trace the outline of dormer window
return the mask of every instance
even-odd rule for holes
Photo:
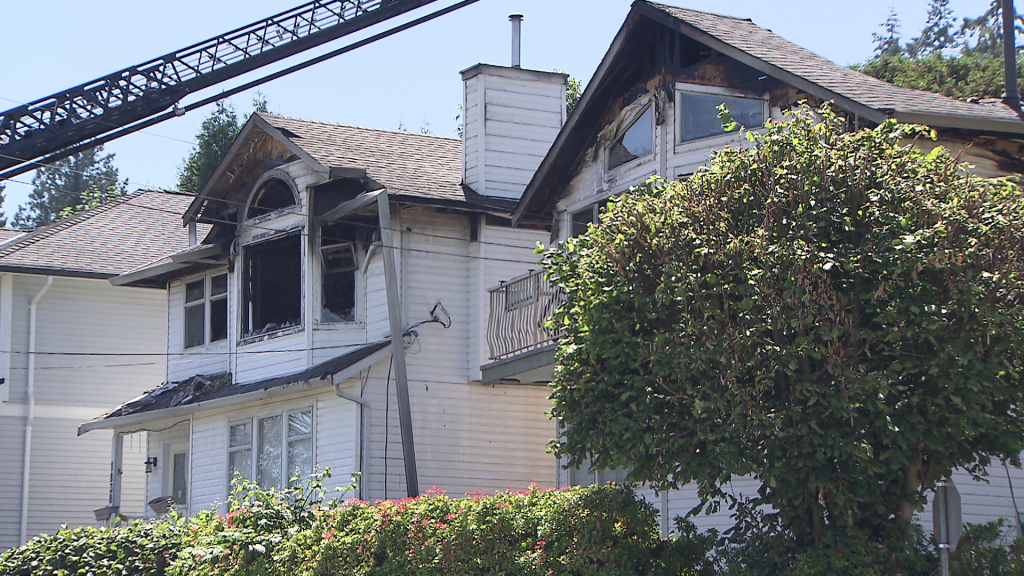
[[[291,188],[282,178],[271,177],[264,180],[258,187],[251,202],[246,215],[247,219],[252,219],[295,205],[296,201]]]
[[[614,142],[608,150],[608,169],[612,170],[635,160],[649,155],[653,152],[654,140],[653,107],[648,106]]]
[[[755,129],[763,126],[767,111],[767,99],[733,90],[703,86],[680,84],[677,98],[677,109],[679,113],[680,142],[688,142],[721,135],[726,133],[720,120],[718,106],[724,104],[735,121],[744,128]]]
[[[301,325],[302,285],[301,235],[296,232],[288,235],[245,246],[243,253],[242,281],[242,316],[241,337],[249,338]]]

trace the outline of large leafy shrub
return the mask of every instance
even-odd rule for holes
[[[1018,464],[1024,441],[1024,316],[1024,203],[1016,186],[974,178],[941,148],[927,155],[911,145],[913,139],[932,136],[927,128],[888,121],[872,130],[847,131],[847,123],[826,109],[794,112],[787,123],[771,123],[764,134],[749,134],[754,147],[721,151],[687,182],[654,183],[615,200],[588,234],[565,242],[547,254],[544,267],[568,297],[555,316],[555,328],[567,333],[559,347],[553,386],[553,414],[567,425],[556,449],[575,465],[592,461],[597,468],[632,467],[631,479],[672,487],[695,481],[712,506],[731,497],[723,488],[733,477],[753,476],[761,488],[748,504],[759,513],[740,516],[738,527],[773,528],[807,546],[856,531],[880,541],[895,523],[908,522],[930,488],[957,466],[978,474],[996,458]]]
[[[128,575],[233,576],[274,574],[345,575],[574,575],[696,575],[714,539],[689,532],[681,539],[661,540],[654,508],[625,486],[522,491],[452,499],[434,490],[419,498],[370,503],[353,500],[321,502],[318,483],[311,489],[297,489],[282,493],[262,491],[250,486],[234,496],[228,515],[202,513],[192,520],[137,522],[123,528],[62,530],[55,535],[38,537],[25,546],[0,555],[0,574],[26,576],[89,574],[96,576]]]

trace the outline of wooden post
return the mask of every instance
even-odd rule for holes
[[[378,210],[384,262],[385,283],[392,345],[392,356],[394,364],[403,456],[408,497],[419,496],[417,471],[406,366],[404,348],[404,332],[396,267],[395,254],[397,249],[392,232],[388,195],[386,191],[377,195]]]

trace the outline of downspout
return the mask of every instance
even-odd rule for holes
[[[27,402],[28,410],[23,451],[23,466],[20,531],[20,542],[23,546],[27,542],[31,448],[33,425],[35,414],[35,394],[34,390],[37,308],[39,302],[52,284],[53,276],[47,276],[44,285],[31,301],[29,309],[29,332],[27,382]]]
[[[333,389],[336,395],[345,400],[355,403],[357,406],[357,422],[356,427],[358,436],[355,443],[356,454],[354,461],[359,476],[358,483],[358,499],[364,499],[364,486],[365,482],[363,477],[364,465],[363,461],[364,455],[363,443],[365,435],[364,427],[365,415],[365,411],[368,407],[361,395],[357,396],[344,391],[340,388],[345,381],[335,381],[332,375]],[[367,368],[367,379],[369,375],[369,368]]]

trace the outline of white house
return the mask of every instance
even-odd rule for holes
[[[166,502],[168,496],[183,513],[212,507],[226,500],[235,473],[269,487],[283,487],[293,473],[331,467],[334,487],[348,485],[351,473],[360,473],[359,496],[366,499],[404,497],[436,485],[452,493],[556,484],[556,461],[545,449],[556,428],[547,416],[548,388],[511,382],[481,384],[480,366],[489,360],[484,342],[488,313],[487,287],[535,268],[534,245],[548,237],[547,229],[510,228],[512,209],[565,119],[565,75],[478,64],[462,73],[466,89],[464,140],[363,128],[263,114],[254,115],[243,128],[227,156],[183,217],[185,221],[213,225],[204,242],[113,279],[120,286],[159,284],[167,286],[166,374],[148,381],[152,391],[81,427],[80,433],[113,429],[115,450],[114,504],[130,483],[145,475],[146,501]],[[130,472],[122,466],[125,438],[146,431],[150,473]]]
[[[584,232],[607,200],[655,176],[668,180],[684,179],[706,163],[713,149],[749,145],[740,133],[724,133],[715,107],[725,102],[738,122],[755,131],[767,118],[781,118],[782,111],[802,100],[814,105],[829,101],[849,119],[851,128],[875,125],[892,116],[901,121],[925,123],[938,130],[940,143],[955,151],[962,150],[981,176],[1023,172],[1021,139],[1024,123],[1014,110],[999,102],[966,103],[935,94],[899,88],[831,62],[746,20],[637,0],[581,98],[534,175],[516,209],[512,223],[521,226],[549,223],[553,243]],[[487,334],[493,360],[482,368],[483,382],[548,382],[552,375],[555,336],[540,329],[509,331],[508,326],[537,325],[528,319],[550,312],[561,297],[536,274],[511,280],[491,290],[492,302],[514,299],[518,307],[490,310],[498,315]],[[989,469],[988,483],[973,483],[966,474],[957,473],[954,478],[962,494],[965,522],[981,522],[1004,516],[1016,524],[1015,494],[1024,494],[1024,471],[1000,466]],[[697,502],[695,488],[648,496],[672,517],[686,513]],[[621,478],[624,472],[561,470],[558,483],[586,483]],[[695,519],[700,526],[723,528],[733,524],[726,513]],[[746,480],[733,483],[734,494],[752,493],[758,485]]]
[[[102,415],[111,404],[144,391],[147,382],[161,377],[165,371],[164,338],[167,323],[165,299],[161,290],[111,286],[108,279],[188,246],[188,234],[180,225],[179,215],[194,197],[175,193],[140,191],[47,227],[6,240],[0,247],[0,550],[19,545],[40,532],[54,532],[62,525],[95,524],[94,510],[106,506],[110,474],[110,432],[80,438],[75,432],[79,422]],[[124,467],[141,471],[145,455],[144,437],[126,438]],[[125,485],[125,514],[142,514],[142,483],[139,479]]]

